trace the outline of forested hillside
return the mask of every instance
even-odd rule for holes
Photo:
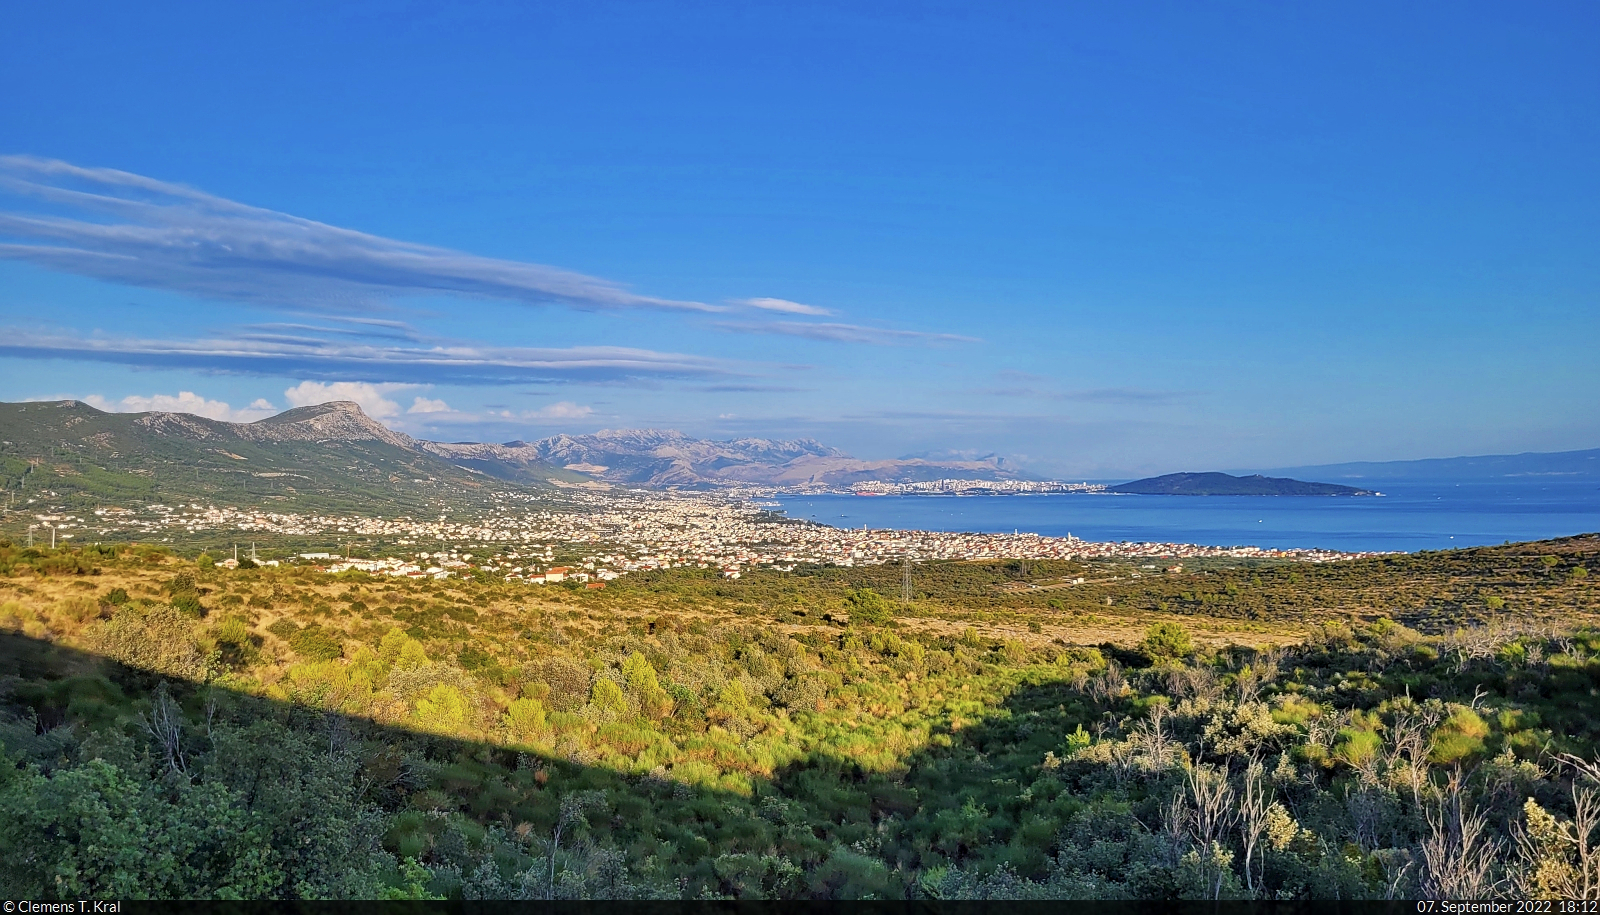
[[[1589,627],[1600,542],[1574,540],[1322,566],[1216,567],[1139,575],[1128,567],[940,563],[919,568],[911,602],[888,598],[897,569],[765,573],[732,583],[689,570],[625,579],[602,591],[478,580],[414,582],[294,568],[227,570],[140,545],[53,551],[0,547],[0,702],[0,882],[19,897],[880,898],[1287,898],[1576,896],[1597,885],[1600,633]]]

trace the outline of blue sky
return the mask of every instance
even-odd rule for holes
[[[63,4],[13,5],[0,41],[0,398],[79,397],[114,410],[179,406],[242,419],[335,396],[358,398],[391,425],[428,438],[505,440],[617,427],[672,427],[707,437],[815,437],[867,458],[954,451],[1010,455],[1043,474],[1097,476],[1600,446],[1599,263],[1600,59],[1591,49],[1600,9],[1588,4],[624,4]]]

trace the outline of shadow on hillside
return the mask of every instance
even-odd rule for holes
[[[1090,715],[1080,696],[1062,683],[1019,690],[997,709],[969,709],[972,720],[947,722],[891,772],[867,771],[850,758],[849,743],[775,767],[772,778],[752,780],[748,791],[689,785],[660,770],[643,776],[498,745],[436,735],[315,708],[169,678],[71,648],[5,631],[0,642],[0,712],[11,719],[11,741],[29,722],[38,737],[116,727],[146,745],[145,761],[160,758],[138,720],[164,680],[184,710],[184,745],[198,758],[213,725],[253,731],[254,753],[273,756],[273,740],[358,754],[359,800],[380,807],[388,817],[383,844],[392,852],[467,874],[491,855],[483,850],[495,835],[534,850],[562,821],[562,799],[583,792],[605,791],[605,804],[588,812],[580,840],[618,854],[632,865],[647,861],[657,883],[692,896],[708,893],[741,897],[906,898],[916,871],[946,863],[972,862],[985,843],[1005,843],[1009,837],[999,809],[1036,777],[1046,751],[1061,752],[1065,736]],[[444,814],[461,813],[467,825]]]

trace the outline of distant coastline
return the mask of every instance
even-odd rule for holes
[[[902,496],[930,497],[1060,495],[1284,496],[1351,497],[1384,495],[1378,491],[1351,486],[1254,475],[1240,476],[1213,472],[1209,473],[1175,473],[1123,483],[962,479],[946,479],[913,482],[861,481],[846,487],[817,484],[776,488],[772,494],[805,495],[831,494],[863,497]]]
[[[1211,472],[1207,473],[1176,473],[1142,479],[1108,488],[1110,492],[1140,495],[1217,496],[1331,496],[1346,497],[1379,496],[1379,492],[1345,485],[1303,481],[1284,477],[1269,477],[1258,474],[1242,476]]]
[[[779,494],[769,498],[786,517],[849,528],[1011,532],[1017,530],[1048,536],[1073,536],[1092,541],[1162,541],[1211,544],[1247,544],[1284,549],[1325,548],[1349,552],[1437,550],[1547,539],[1600,530],[1600,488],[1585,480],[1518,480],[1467,482],[1386,481],[1380,488],[1385,496],[1368,498],[1224,496],[1147,496],[1102,492],[1092,498],[1048,493],[1036,498],[998,498],[972,493],[950,498],[905,495],[885,498],[860,498],[848,493]]]

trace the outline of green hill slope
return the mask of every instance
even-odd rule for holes
[[[117,414],[103,412],[77,401],[0,404],[0,482],[9,506],[19,508],[34,502],[70,506],[199,500],[224,504],[259,505],[281,511],[377,514],[436,512],[444,505],[475,501],[488,489],[507,485],[418,450],[414,441],[375,422],[352,403],[342,402],[295,409],[256,423],[236,424],[176,413]]]

